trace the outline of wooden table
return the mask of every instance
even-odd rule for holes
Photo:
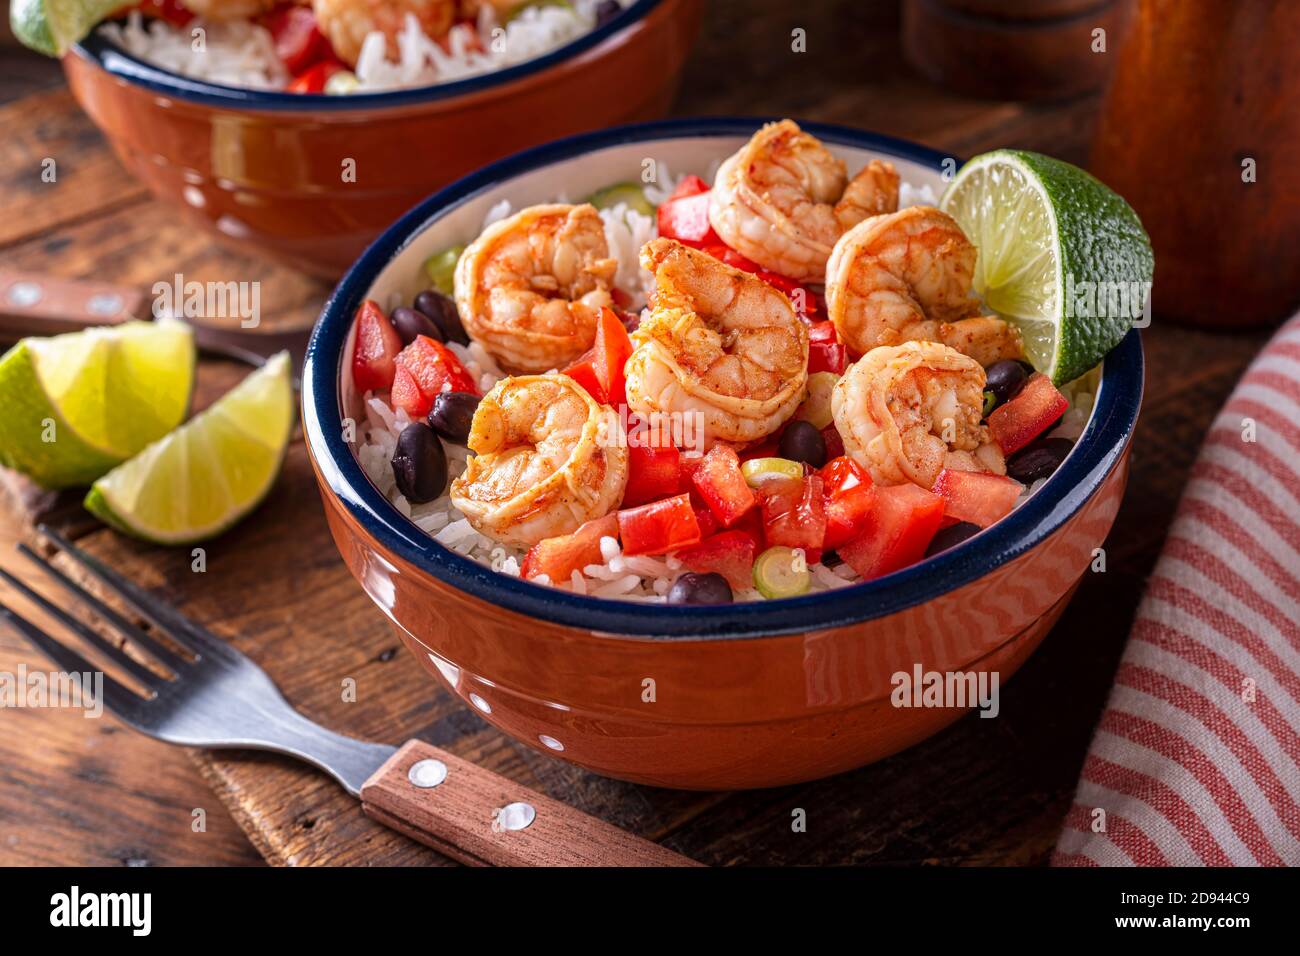
[[[278,487],[256,516],[209,546],[206,574],[191,573],[187,554],[145,547],[87,523],[67,508],[84,544],[231,640],[262,663],[292,701],[311,717],[345,732],[395,743],[414,734],[706,863],[1045,863],[1056,837],[1134,611],[1202,435],[1227,392],[1265,335],[1219,336],[1163,326],[1158,319],[1144,335],[1148,358],[1147,395],[1133,453],[1129,492],[1109,541],[1107,572],[1089,575],[1054,633],[1003,692],[1001,720],[965,719],[918,747],[868,768],[804,786],[738,794],[683,794],[605,780],[503,738],[424,676],[347,573],[329,542],[302,443],[295,442]],[[109,718],[92,722],[68,711],[5,711],[0,739],[0,863],[272,863],[434,864],[448,861],[367,821],[351,800],[322,775],[271,755],[183,752],[134,735]],[[818,4],[790,13],[780,1],[715,0],[675,109],[679,115],[763,112],[838,122],[911,138],[962,157],[998,145],[1021,146],[1082,162],[1094,100],[1036,107],[958,99],[917,79],[900,61],[895,11],[888,5]],[[181,271],[187,279],[258,279],[268,322],[310,322],[328,290],[311,280],[216,246],[129,180],[56,78],[9,56],[0,68],[30,87],[50,86],[0,107],[1,250],[6,264],[72,276],[105,276],[145,284]],[[31,534],[32,501],[15,506],[17,483],[8,480],[10,510],[0,525],[0,563],[13,566],[11,540]],[[204,359],[200,369],[200,405],[238,379],[243,369]],[[0,671],[48,666],[12,635],[0,631]],[[40,159],[59,158],[59,182],[40,183]],[[807,30],[808,54],[790,52],[790,30]],[[790,812],[807,811],[807,833],[791,833]],[[357,682],[357,702],[343,702],[343,679]],[[190,828],[194,808],[206,810],[206,832]]]

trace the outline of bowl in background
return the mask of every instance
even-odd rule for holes
[[[178,206],[224,240],[326,278],[337,278],[384,228],[429,193],[490,161],[558,136],[663,115],[671,101],[700,19],[704,0],[638,0],[613,21],[541,57],[491,73],[428,87],[342,96],[312,95],[232,88],[181,76],[143,62],[96,34],[74,47],[62,60],[69,84],[78,102],[110,142],[120,161],[158,197]],[[344,182],[344,163],[350,161],[356,179]]]
[[[501,730],[537,749],[606,775],[659,786],[701,789],[765,787],[819,778],[879,759],[929,736],[967,711],[892,707],[893,675],[913,672],[996,671],[1004,680],[1028,657],[1062,612],[1115,518],[1126,482],[1128,448],[1141,400],[1144,361],[1137,333],[1131,333],[1105,360],[1093,414],[1079,442],[1054,476],[1023,505],[992,528],[933,558],[869,583],[784,600],[708,607],[644,604],[580,596],[501,575],[436,543],[397,510],[366,478],[343,434],[342,419],[363,414],[349,374],[352,320],[364,298],[408,300],[424,286],[420,265],[429,254],[474,238],[488,209],[503,198],[520,207],[634,178],[647,158],[701,176],[746,140],[762,119],[661,122],[581,135],[510,158],[464,179],[412,210],[371,246],[340,283],[315,329],[303,375],[303,426],[333,536],[351,571],[425,669]],[[872,157],[892,159],[906,182],[941,192],[941,154],[886,137],[835,127],[804,125],[856,169]]]

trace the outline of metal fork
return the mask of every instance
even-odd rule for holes
[[[82,587],[23,543],[17,549],[53,580],[167,672],[166,677],[126,653],[122,648],[0,567],[2,579],[107,657],[148,691],[143,697],[105,673],[101,701],[107,710],[140,733],[175,744],[207,748],[257,749],[278,752],[309,763],[332,775],[373,818],[462,861],[477,864],[640,865],[692,865],[692,861],[415,739],[399,747],[358,740],[333,732],[307,719],[292,707],[264,671],[248,657],[45,526],[37,527],[40,534],[191,656],[182,656]],[[91,662],[0,601],[0,617],[65,672],[96,672]]]

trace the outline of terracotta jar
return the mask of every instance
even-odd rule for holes
[[[1153,310],[1158,320],[1166,318],[1199,326],[1240,327],[1278,323],[1300,304],[1300,108],[1300,2],[1277,0],[1225,3],[1220,0],[1141,0],[1137,22],[1120,49],[1112,84],[1102,109],[1089,169],[1134,205],[1151,237],[1156,259]]]

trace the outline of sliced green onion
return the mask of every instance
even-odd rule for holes
[[[634,182],[621,182],[601,189],[591,195],[586,201],[598,209],[610,208],[621,203],[650,218],[655,215],[655,208],[648,200],[642,187]]]
[[[833,420],[832,407],[832,391],[839,378],[835,373],[828,371],[820,371],[809,376],[807,382],[807,396],[795,413],[794,418],[807,421],[820,430],[830,425]]]
[[[990,390],[983,391],[983,402],[982,417],[986,419],[997,406],[998,402],[996,394]]]
[[[753,578],[755,586],[764,597],[774,599],[796,596],[809,591],[811,576],[803,550],[780,546],[776,546],[766,550],[758,556],[753,567]]]
[[[511,9],[502,22],[503,25],[507,25],[527,9],[535,7],[552,6],[559,6],[573,11],[573,7],[569,0],[525,0]]]
[[[466,248],[462,245],[456,245],[430,257],[424,264],[425,273],[435,289],[445,295],[451,296],[454,292],[454,273],[458,260]]]
[[[750,488],[757,488],[765,481],[773,478],[792,479],[802,479],[804,471],[802,463],[778,457],[767,457],[747,460],[741,464],[742,474]]]

